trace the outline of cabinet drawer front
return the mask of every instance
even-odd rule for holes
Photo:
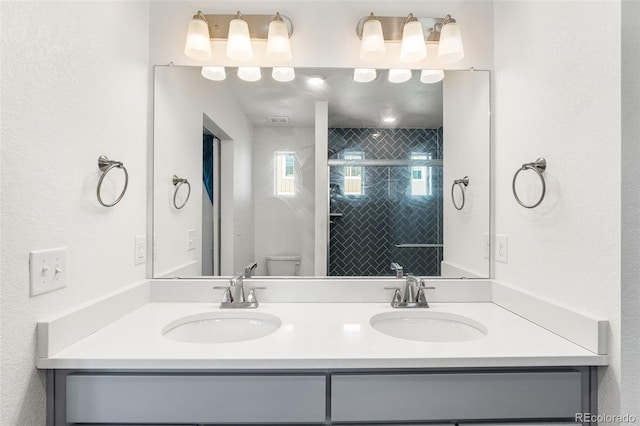
[[[581,411],[581,374],[577,372],[532,372],[525,373],[403,374],[373,375],[332,375],[331,390],[331,415],[333,421],[408,421],[474,419],[516,419],[573,418],[576,413]]]
[[[162,375],[72,375],[67,376],[67,423],[236,423],[240,422],[261,423],[325,422],[326,381],[325,375],[290,376]]]

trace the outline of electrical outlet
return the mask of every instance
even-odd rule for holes
[[[136,265],[146,263],[146,238],[143,234],[135,237],[135,246],[134,261]]]
[[[196,249],[196,229],[192,229],[187,231],[187,251],[191,251]]]
[[[67,248],[60,248],[47,250],[31,251],[29,257],[30,283],[30,294],[32,297],[40,294],[66,287],[66,264]]]
[[[496,253],[496,260],[503,263],[507,263],[508,256],[508,237],[505,235],[496,235],[496,245],[495,249]]]
[[[489,235],[490,234],[487,233],[483,234],[483,246],[484,258],[489,260],[490,256],[490,240]]]

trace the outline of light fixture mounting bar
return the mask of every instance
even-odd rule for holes
[[[385,41],[390,42],[401,42],[402,40],[404,26],[407,21],[407,16],[401,17],[396,17],[380,16],[374,15],[376,19],[380,21]],[[444,19],[439,18],[415,17],[422,25],[426,42],[439,42],[440,28]],[[365,16],[357,23],[356,32],[359,38],[362,39],[363,27],[365,22],[372,18],[369,16]],[[206,18],[209,19],[209,14]]]
[[[250,38],[254,40],[267,40],[269,25],[277,15],[247,15],[241,14],[240,17],[248,23]],[[237,18],[236,14],[230,15],[204,14],[208,22],[210,38],[216,40],[226,40],[228,35],[230,21]],[[288,32],[290,38],[293,31],[293,25],[291,20],[287,16],[280,14],[280,18],[286,23]]]

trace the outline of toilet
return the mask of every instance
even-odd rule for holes
[[[270,256],[266,256],[267,276],[298,276],[300,271],[300,266],[301,256],[277,256],[274,255]]]

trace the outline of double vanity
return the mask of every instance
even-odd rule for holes
[[[245,280],[244,285],[259,301],[255,309],[228,309],[222,304],[228,279],[200,280],[150,280],[38,324],[39,358],[36,365],[48,373],[49,420],[51,425],[98,424],[107,425],[345,424],[515,423],[535,420],[548,424],[574,422],[577,413],[597,413],[597,366],[606,365],[606,321],[585,317],[488,280],[428,280],[428,308],[393,308],[394,289],[405,285],[402,279],[353,279]],[[578,334],[564,333],[567,325]]]

